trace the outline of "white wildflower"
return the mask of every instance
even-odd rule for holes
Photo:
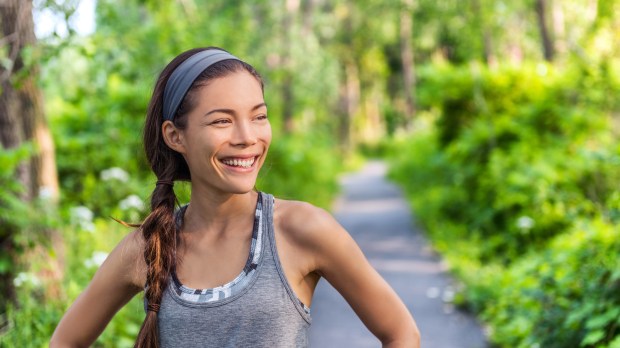
[[[517,219],[517,220],[516,224],[518,228],[525,231],[529,230],[534,227],[535,223],[535,221],[530,217],[526,216],[522,216]]]
[[[121,182],[127,182],[129,179],[129,175],[126,171],[121,168],[117,167],[113,167],[108,169],[104,170],[100,173],[100,178],[104,181],[117,180]]]
[[[21,272],[17,274],[17,276],[13,279],[13,283],[15,287],[19,287],[27,283],[36,286],[40,285],[40,280],[33,274],[31,273]]]
[[[53,195],[53,193],[52,189],[46,186],[42,186],[39,190],[39,196],[38,194],[39,199],[44,200],[42,201],[47,201],[51,199]]]
[[[107,253],[100,251],[96,251],[92,254],[91,258],[87,259],[83,262],[86,267],[97,267],[101,266],[108,256],[108,253]]]
[[[93,222],[87,221],[83,221],[79,223],[80,228],[83,230],[91,233],[95,231],[95,225]]]
[[[144,203],[141,198],[135,195],[130,195],[124,199],[119,202],[119,205],[120,209],[125,210],[132,209],[136,209],[140,211],[144,210]]]
[[[93,218],[94,218],[94,214],[88,207],[82,206],[77,206],[70,209],[70,212],[72,220],[79,223],[82,222],[92,222]]]
[[[95,226],[92,221],[94,217],[94,213],[88,208],[84,206],[78,206],[70,209],[71,220],[76,224],[80,226],[81,229],[89,232],[93,232],[95,230]]]

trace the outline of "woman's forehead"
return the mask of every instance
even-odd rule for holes
[[[221,108],[254,108],[258,105],[264,105],[263,93],[260,82],[252,75],[245,71],[239,71],[210,81],[197,90],[198,103],[198,107]]]

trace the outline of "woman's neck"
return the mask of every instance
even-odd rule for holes
[[[226,233],[233,226],[252,218],[255,210],[258,193],[254,191],[241,194],[221,193],[217,193],[210,190],[202,190],[192,185],[192,194],[189,205],[185,213],[184,218],[183,231],[190,233]]]

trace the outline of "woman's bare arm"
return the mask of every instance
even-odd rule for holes
[[[140,291],[145,278],[144,265],[142,254],[143,247],[142,236],[135,230],[122,240],[119,244],[111,253],[96,273],[89,285],[70,307],[59,323],[50,341],[50,347],[54,348],[61,347],[88,347],[96,340],[117,311],[121,308],[136,294]]]
[[[286,224],[291,227],[296,226],[295,239],[303,245],[304,253],[313,260],[315,271],[325,278],[347,301],[365,325],[382,343],[384,347],[420,347],[420,335],[414,320],[406,307],[395,292],[369,263],[358,246],[345,229],[327,212],[310,204],[298,203],[296,209],[291,209]]]

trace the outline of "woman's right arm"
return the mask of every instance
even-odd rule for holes
[[[58,325],[50,341],[50,348],[69,347],[88,347],[96,340],[117,311],[121,308],[139,292],[145,282],[145,266],[143,258],[144,243],[140,231],[134,231],[124,238],[110,254],[101,266],[84,292],[78,297],[65,314]]]

